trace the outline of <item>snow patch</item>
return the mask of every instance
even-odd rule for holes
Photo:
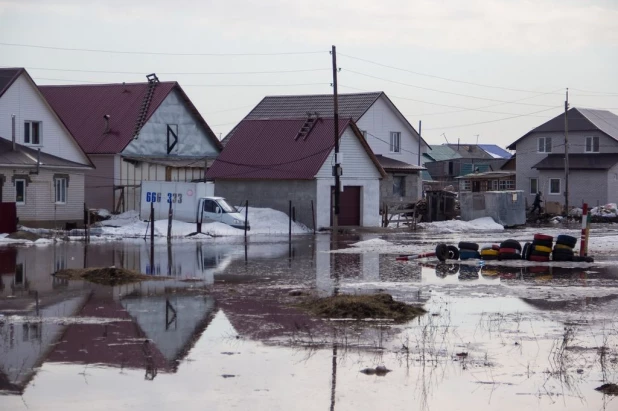
[[[428,223],[420,223],[419,226],[429,231],[436,232],[450,233],[470,231],[503,231],[504,227],[496,222],[490,217],[485,217],[469,221],[453,220]]]

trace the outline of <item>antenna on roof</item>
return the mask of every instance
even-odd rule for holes
[[[479,134],[475,135],[476,137],[476,145],[478,145],[478,142]]]
[[[443,136],[445,139],[447,143],[447,144],[451,144],[448,142],[448,140],[446,136],[445,133],[442,133],[441,136]]]

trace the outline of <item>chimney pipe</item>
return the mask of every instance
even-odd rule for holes
[[[106,114],[104,115],[105,127],[104,134],[106,134],[110,132],[110,117],[112,117],[108,114]]]
[[[38,148],[37,153],[37,159],[36,172],[37,176],[39,174],[40,164],[40,156],[41,150],[42,149]]]
[[[16,151],[16,131],[15,114],[11,115],[12,125],[12,150],[15,151]]]

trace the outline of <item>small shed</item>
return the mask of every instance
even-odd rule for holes
[[[461,192],[460,197],[460,212],[462,220],[468,221],[484,217],[492,217],[497,223],[507,227],[522,225],[526,223],[525,202],[524,192],[520,190],[514,190],[512,191]]]

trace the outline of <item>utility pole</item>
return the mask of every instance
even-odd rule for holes
[[[419,137],[418,150],[418,165],[421,166],[421,146],[422,136],[421,138],[422,132],[422,123],[419,119],[419,126],[418,133]]]
[[[568,130],[568,111],[569,107],[568,98],[568,88],[566,89],[565,112],[565,193],[564,191],[565,199],[565,213],[568,218],[569,206],[569,153]]]
[[[334,130],[335,165],[333,169],[333,173],[335,178],[334,206],[333,215],[333,229],[335,233],[338,231],[338,218],[340,210],[340,198],[341,184],[340,180],[341,172],[339,148],[339,130],[338,98],[337,77],[336,48],[333,44],[331,53],[332,57],[333,83]]]

